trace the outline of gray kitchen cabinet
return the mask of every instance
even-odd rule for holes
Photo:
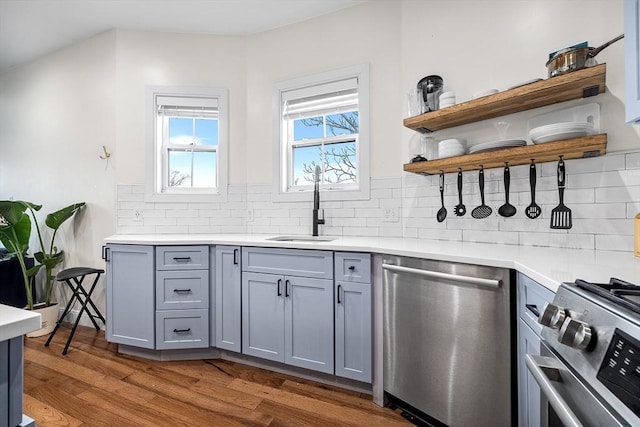
[[[155,348],[159,350],[176,349],[203,348],[209,347],[209,246],[162,246],[156,248],[156,266],[155,279],[156,296],[155,319],[155,333],[156,339]]]
[[[115,343],[150,349],[155,348],[154,317],[154,246],[126,245],[106,245],[104,256],[106,263],[106,306],[107,310],[106,335],[107,341]]]
[[[349,253],[335,253],[335,273],[336,277],[335,290],[335,375],[364,382],[371,383],[372,377],[372,309],[371,264],[371,254]]]
[[[541,342],[540,334],[542,327],[537,321],[537,313],[543,309],[545,303],[553,300],[554,294],[522,273],[518,273],[517,309],[518,313],[518,334],[517,347],[519,427],[536,427],[540,426],[541,415],[540,398],[540,389],[534,378],[528,370],[525,363],[525,354],[539,355]]]
[[[640,24],[640,0],[625,0],[624,5],[624,32],[625,36],[624,40],[625,76],[625,97],[626,123],[638,123],[640,120]]]
[[[328,251],[317,251],[257,248],[243,248],[242,259],[242,353],[330,374],[334,374],[333,253]]]
[[[215,315],[211,317],[215,319],[215,347],[241,353],[241,293],[242,285],[241,281],[240,246],[215,246]]]

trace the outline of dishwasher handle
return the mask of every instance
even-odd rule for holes
[[[429,278],[449,280],[469,284],[477,285],[496,289],[502,287],[502,281],[495,279],[489,279],[446,273],[432,271],[383,263],[382,268],[393,272],[414,274]]]
[[[562,367],[555,359],[548,357],[536,356],[525,354],[525,362],[527,367],[540,387],[541,392],[551,405],[562,422],[564,426],[573,427],[583,427],[583,425],[571,409],[569,405],[557,391],[551,381],[561,381],[559,374]]]

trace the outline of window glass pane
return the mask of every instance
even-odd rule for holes
[[[350,112],[328,115],[326,118],[327,136],[346,135],[357,134],[359,130],[358,112],[354,111]]]
[[[294,120],[294,141],[299,141],[305,139],[319,138],[323,137],[323,119],[322,115],[317,117],[313,117],[302,119]]]
[[[216,167],[217,163],[217,152],[195,152],[193,155],[193,188],[209,188],[216,187],[217,183],[216,181],[217,175]]]
[[[195,119],[195,137],[197,144],[204,145],[209,145],[214,146],[218,145],[218,119]]]
[[[169,117],[169,144],[185,145],[189,145],[193,144],[193,119],[189,118],[183,118]]]
[[[329,144],[325,146],[325,159],[326,157],[325,171],[323,183],[357,183],[356,152],[356,145],[355,141],[339,143]]]
[[[176,187],[191,188],[191,175],[192,153],[183,151],[169,150],[168,155],[168,188]]]
[[[321,146],[308,146],[306,147],[295,147],[292,154],[293,160],[293,185],[307,185],[313,183],[313,175],[316,165],[321,165]]]

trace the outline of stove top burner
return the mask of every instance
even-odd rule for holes
[[[586,290],[602,297],[634,312],[640,315],[640,286],[615,278],[611,278],[608,284],[594,283],[588,282],[581,279],[575,281],[576,286]]]

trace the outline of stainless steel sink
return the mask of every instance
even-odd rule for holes
[[[288,242],[328,242],[333,241],[337,239],[337,237],[321,236],[278,236],[274,237],[265,239],[271,241]]]

